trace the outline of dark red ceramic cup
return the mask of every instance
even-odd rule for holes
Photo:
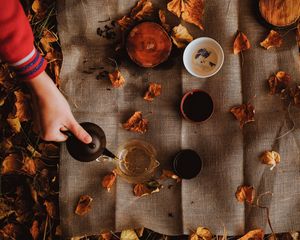
[[[210,95],[204,91],[200,90],[196,89],[198,90],[192,90],[186,93],[183,97],[181,101],[180,110],[184,118],[193,122],[203,122],[207,120],[212,116],[214,109],[214,104],[212,99]]]

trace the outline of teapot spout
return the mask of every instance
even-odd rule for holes
[[[102,154],[105,156],[109,157],[113,159],[117,159],[117,157],[110,151],[106,148],[105,148]]]

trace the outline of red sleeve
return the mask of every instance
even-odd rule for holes
[[[46,61],[41,57],[39,53],[34,47],[34,40],[31,28],[27,18],[19,1],[20,0],[0,0],[0,56],[1,60],[7,62],[16,69],[16,71],[21,77],[26,78],[32,78],[36,76],[40,73],[45,70],[46,65]]]

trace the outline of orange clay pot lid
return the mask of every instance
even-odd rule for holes
[[[134,27],[130,32],[127,39],[126,47],[129,57],[137,64],[143,67],[150,68],[158,65],[163,62],[167,60],[170,54],[172,47],[171,40],[167,33],[159,24],[152,22],[143,22]]]

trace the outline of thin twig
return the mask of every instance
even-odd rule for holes
[[[48,220],[49,216],[47,214],[46,221],[44,231],[43,240],[46,240],[46,234],[48,226]]]
[[[293,131],[294,131],[295,127],[295,123],[293,119],[291,117],[290,112],[290,108],[291,104],[290,102],[287,110],[288,117],[289,119],[292,123],[292,128],[290,129],[286,132],[278,137],[275,138],[275,140],[278,140],[284,137]]]

